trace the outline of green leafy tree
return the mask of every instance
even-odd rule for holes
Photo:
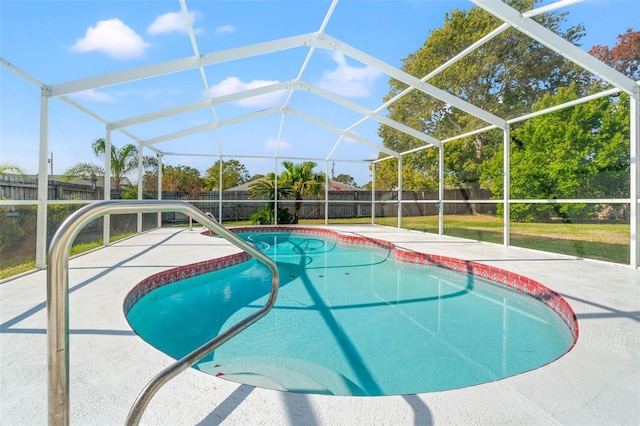
[[[511,148],[511,198],[526,199],[603,198],[629,197],[629,105],[627,95],[599,99],[533,118],[512,133]],[[515,220],[528,221],[549,219],[553,215],[565,221],[596,216],[599,206],[576,204],[514,204],[510,216]],[[482,186],[497,194],[502,194],[503,184],[501,173],[502,154],[497,154],[492,160],[484,164]],[[567,88],[560,89],[556,95],[548,95],[536,104],[536,109],[543,109],[574,99],[580,89],[573,85]]]
[[[189,166],[177,165],[179,166],[163,165],[162,170],[162,192],[174,192],[182,194],[191,199],[196,199],[204,189],[204,181],[200,175],[199,170]],[[157,170],[149,172],[146,172],[143,178],[143,189],[146,191],[157,191]]]
[[[196,198],[203,190],[204,184],[203,180],[200,176],[200,172],[195,168],[188,166],[166,166],[163,170],[163,190],[179,192],[184,194],[191,199]]]
[[[333,180],[350,186],[356,187],[358,185],[357,184],[355,180],[351,175],[347,174],[339,174],[339,175],[333,178]]]
[[[472,53],[468,55],[427,82],[441,88],[466,101],[501,117],[508,118],[530,112],[533,104],[545,94],[551,94],[571,81],[585,80],[584,74],[576,67],[569,64],[560,56],[514,29],[508,29]],[[432,32],[422,47],[404,59],[403,71],[421,78],[476,41],[480,36],[489,33],[502,23],[480,8],[474,7],[468,10],[454,10],[446,15],[444,26]],[[415,90],[389,106],[389,117],[441,139],[483,127],[486,123],[443,102]],[[501,150],[502,138],[501,132],[489,132],[447,143],[445,151],[445,184],[466,191],[470,185],[478,182],[480,175],[479,165]],[[404,189],[422,189],[434,184],[438,175],[438,149],[427,149],[414,154],[403,163]],[[536,21],[573,43],[577,43],[583,35],[583,26],[566,27],[564,14],[554,12],[536,16]],[[378,131],[385,146],[400,152],[422,146],[423,142],[383,124]],[[397,183],[381,181],[392,176],[393,163],[382,162],[376,176],[376,188],[395,187]],[[538,1],[533,0],[509,0],[508,4],[522,11],[531,9]],[[407,88],[404,83],[392,79],[386,101]],[[424,180],[420,176],[431,177]]]
[[[219,160],[214,163],[214,165],[206,170],[204,180],[204,188],[208,191],[216,191],[219,189],[220,175],[220,166],[222,163],[222,190],[225,190],[249,181],[249,173],[245,166],[237,160],[233,160],[223,161]]]
[[[128,144],[120,148],[113,145],[111,147],[111,187],[114,189],[121,189],[125,184],[127,175],[138,169],[138,148],[133,144]],[[67,169],[63,174],[63,179],[69,181],[75,178],[82,178],[94,181],[100,176],[104,176],[104,168],[96,163],[84,162],[80,162]],[[106,148],[105,139],[99,138],[92,143],[92,149],[95,155],[100,159],[104,159]],[[157,161],[154,157],[143,157],[143,164],[144,168],[157,166]]]
[[[615,95],[578,105],[529,120],[523,127],[512,132],[511,149],[511,198],[625,198],[629,196],[630,133],[629,122],[630,108],[628,95]],[[617,44],[611,49],[605,46],[595,46],[589,52],[612,67],[634,79],[640,78],[640,32],[629,29],[618,37]],[[551,215],[560,216],[564,221],[597,215],[604,206],[573,204],[518,204],[512,206],[511,217],[515,220],[529,221],[546,219]],[[502,194],[503,184],[501,175],[502,152],[483,165],[482,185],[496,194]],[[585,85],[572,84],[553,95],[547,95],[533,107],[538,110],[566,102],[584,94]],[[603,90],[601,81],[595,78],[590,81],[592,91],[596,93]]]

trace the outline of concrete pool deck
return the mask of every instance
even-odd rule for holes
[[[476,261],[528,276],[561,294],[571,304],[579,322],[580,336],[574,348],[555,362],[535,370],[495,382],[450,391],[386,397],[341,397],[287,393],[241,385],[190,369],[165,385],[152,400],[142,419],[142,425],[352,425],[356,424],[395,425],[507,425],[640,425],[640,271],[618,265],[496,245],[371,225],[334,225],[323,228],[386,240],[406,249]],[[161,228],[70,260],[70,424],[93,425],[122,425],[135,398],[151,378],[174,361],[135,336],[124,317],[122,303],[127,292],[142,279],[157,272],[237,251],[222,239],[203,237],[197,229]],[[0,283],[0,425],[42,425],[47,423],[46,270]]]

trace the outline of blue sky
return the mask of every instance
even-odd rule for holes
[[[77,79],[192,56],[192,45],[183,27],[179,1],[0,1],[0,56],[49,86]],[[446,11],[473,6],[469,1],[413,0],[404,1],[343,0],[338,3],[324,32],[395,67],[424,43],[430,31],[442,26]],[[331,3],[327,1],[186,1],[201,54],[318,31]],[[70,95],[75,101],[111,122],[205,99],[206,90],[198,69]],[[39,133],[39,88],[0,66],[0,163],[9,162],[36,174]],[[388,90],[388,76],[334,51],[317,49],[303,75],[303,80],[371,109],[378,107]],[[277,114],[159,144],[158,148],[167,152],[218,155],[220,145],[226,154],[272,156],[279,134],[281,115]],[[296,78],[309,49],[299,48],[206,67],[205,75],[213,97]],[[90,143],[105,134],[104,125],[55,98],[50,102],[49,151],[53,153],[55,175],[78,162],[96,162]],[[597,0],[567,6],[569,24],[584,23],[588,35],[582,40],[585,51],[595,44],[614,46],[617,36],[627,28],[640,29],[640,0]],[[283,157],[326,157],[338,140],[338,134],[295,116],[285,115],[279,153]],[[340,127],[347,127],[361,118],[357,113],[311,94],[295,91],[289,105]],[[214,112],[206,109],[127,129],[143,140],[211,122]],[[217,119],[224,120],[282,104],[287,92],[276,92],[266,96],[214,108]],[[336,147],[333,159],[373,159],[379,154],[372,147],[346,139]],[[329,164],[337,174],[348,173],[361,185],[370,179],[366,164],[337,162]],[[191,166],[204,172],[217,157],[166,156],[166,164]],[[275,167],[273,159],[238,158],[252,174],[272,171]],[[377,122],[369,120],[354,129],[354,133],[378,143]],[[115,131],[112,140],[117,147],[134,141]]]

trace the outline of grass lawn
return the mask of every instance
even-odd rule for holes
[[[629,264],[630,227],[628,223],[595,222],[591,223],[515,223],[511,224],[511,245],[521,247],[624,264]],[[503,244],[502,218],[486,215],[447,215],[444,222],[444,233],[449,236]],[[404,228],[433,233],[438,233],[438,216],[422,216],[420,217],[404,217],[401,224]],[[0,270],[0,280],[24,272],[35,269],[35,259],[24,259]],[[79,244],[72,247],[71,256],[102,246],[102,240],[91,243]],[[352,219],[330,219],[329,224],[371,224],[370,218],[354,218]],[[397,227],[397,217],[376,218],[376,224]],[[238,222],[223,222],[224,226],[251,226],[251,221],[240,221]],[[300,221],[300,225],[323,225],[325,220],[305,220]],[[133,234],[125,234],[111,237],[111,243],[118,240]]]
[[[36,269],[36,264],[35,257],[28,257],[30,258],[19,259],[15,259],[12,265],[0,269],[0,280],[16,275]],[[102,238],[98,241],[78,244],[72,246],[70,252],[70,257],[102,246]],[[135,234],[134,232],[130,232],[109,237],[111,243]]]
[[[510,228],[510,244],[514,246],[626,264],[629,263],[630,227],[628,223],[597,222],[587,223],[564,223],[560,222],[544,223],[526,223],[512,222]],[[503,241],[502,219],[486,215],[451,215],[444,218],[444,235],[502,244]],[[404,228],[434,233],[438,233],[438,220],[437,216],[403,218],[402,224]],[[378,218],[375,223],[391,226],[397,226],[397,218]]]
[[[564,223],[560,222],[540,223],[528,223],[512,222],[510,228],[510,244],[514,246],[618,263],[629,264],[630,227],[628,223],[599,222],[585,223]],[[444,231],[445,235],[500,244],[503,244],[503,218],[486,215],[446,215],[444,221]],[[403,228],[438,234],[438,216],[421,216],[419,217],[402,217]],[[370,224],[369,218],[329,220],[329,224]],[[397,217],[385,217],[375,219],[376,224],[397,227]],[[324,220],[302,220],[300,224],[324,224]]]

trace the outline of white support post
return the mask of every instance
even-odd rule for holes
[[[224,163],[223,158],[221,155],[219,158],[219,175],[218,198],[219,208],[218,219],[219,223],[222,223],[223,213],[222,209],[223,209],[222,197],[223,189],[223,169]]]
[[[398,156],[398,193],[397,200],[398,204],[397,219],[397,227],[400,228],[402,227],[402,190],[403,186],[402,177],[402,170],[403,166],[402,155]]]
[[[111,182],[112,178],[111,173],[111,165],[112,157],[111,159],[112,142],[111,138],[112,132],[111,125],[107,124],[105,134],[105,150],[104,167],[103,198],[105,201],[111,199]],[[105,247],[110,244],[110,215],[103,215],[103,246]]]
[[[274,225],[278,225],[278,213],[277,215],[278,209],[278,162],[277,158],[274,158],[274,168],[275,172],[274,191]]]
[[[371,225],[375,224],[375,209],[376,205],[375,192],[375,181],[376,175],[375,177],[376,162],[372,162],[371,165],[372,174],[370,175],[372,176],[371,183]]]
[[[330,185],[328,165],[328,160],[325,160],[325,216],[325,225],[328,225],[329,209],[329,185]]]
[[[144,167],[143,158],[143,147],[142,143],[138,143],[138,171],[137,194],[137,199],[142,201],[143,197],[143,165]],[[142,233],[143,229],[143,218],[142,213],[137,213],[137,232],[138,234]]]
[[[504,129],[503,152],[503,195],[504,199],[503,230],[503,243],[507,248],[510,244],[510,170],[510,127],[508,123]]]
[[[439,157],[438,178],[439,182],[438,195],[438,235],[443,237],[444,233],[444,161],[445,155],[444,148],[444,144],[439,147]]]
[[[640,218],[638,214],[638,210],[640,178],[640,172],[638,166],[638,155],[640,151],[640,87],[636,86],[634,94],[630,96],[630,265],[634,268],[638,268],[639,264],[638,254],[640,249],[640,242],[638,236],[638,231],[640,228]]]
[[[47,219],[48,197],[48,164],[47,162],[49,153],[48,142],[48,122],[50,93],[50,88],[44,85],[41,89],[40,120],[39,164],[38,181],[37,227],[36,236],[36,268],[41,269],[46,268],[47,236]]]
[[[160,153],[157,156],[158,163],[157,180],[157,199],[162,201],[162,163],[163,157]],[[162,213],[158,211],[157,216],[157,227],[160,228],[162,227]]]

